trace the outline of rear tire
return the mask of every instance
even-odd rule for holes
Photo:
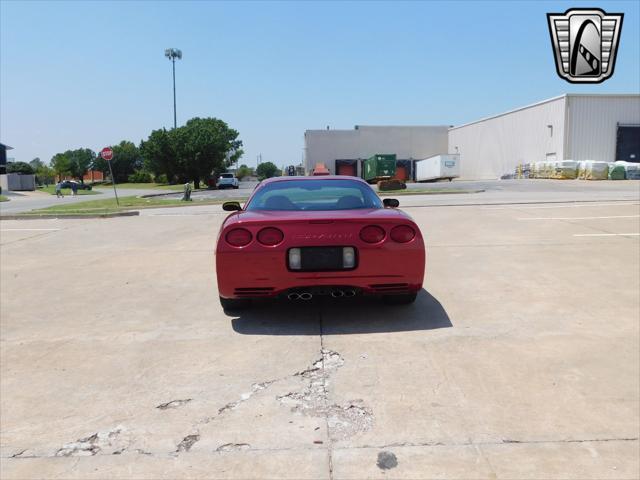
[[[383,296],[383,301],[388,304],[395,305],[406,305],[414,303],[417,297],[417,293],[410,293],[412,294],[390,295]]]
[[[231,299],[227,298],[219,297],[221,305],[225,311],[230,311],[241,310],[247,308],[250,304],[250,300],[246,299]]]
[[[232,188],[236,189],[239,189],[239,186],[235,186]]]

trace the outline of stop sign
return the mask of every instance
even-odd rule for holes
[[[113,151],[110,147],[106,147],[102,149],[100,153],[101,156],[104,160],[109,161],[113,158]]]

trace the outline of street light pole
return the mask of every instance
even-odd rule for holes
[[[173,93],[174,115],[174,128],[177,128],[176,98],[175,75],[175,62],[176,58],[181,60],[182,54],[181,50],[173,48],[165,49],[165,56],[172,61],[173,86]]]

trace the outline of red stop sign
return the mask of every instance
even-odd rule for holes
[[[102,149],[100,153],[101,156],[104,160],[109,161],[113,158],[113,151],[110,147],[106,147]]]

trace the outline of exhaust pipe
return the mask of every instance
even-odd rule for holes
[[[311,300],[312,296],[313,296],[312,294],[308,292],[305,292],[301,294],[300,293],[299,298],[302,300]]]
[[[287,298],[292,301],[300,299],[300,295],[297,293],[291,293],[289,294],[288,294]]]
[[[335,298],[338,298],[343,296],[346,294],[341,290],[334,290],[331,292],[331,296]]]
[[[347,297],[352,297],[356,295],[356,294],[355,290],[351,289],[344,291],[344,296]]]

